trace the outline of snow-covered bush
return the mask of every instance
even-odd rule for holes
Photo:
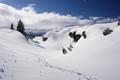
[[[103,35],[105,36],[113,32],[114,31],[109,28],[108,28],[104,30]]]
[[[46,37],[42,37],[43,41],[45,41],[49,38]]]
[[[66,54],[67,52],[67,51],[64,47],[62,50],[63,54]]]
[[[73,46],[70,44],[70,46],[68,48],[69,51],[72,51]]]
[[[87,38],[87,35],[85,31],[84,32],[83,30],[82,35],[84,38],[84,39]]]
[[[81,37],[81,35],[80,34],[76,34],[76,31],[72,32],[74,33],[70,32],[69,35],[72,39],[73,37],[74,42],[77,42]]]

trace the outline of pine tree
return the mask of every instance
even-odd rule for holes
[[[17,27],[17,31],[21,32],[24,36],[25,32],[25,31],[23,22],[20,20],[19,19]]]
[[[14,26],[12,22],[10,29],[13,30],[14,30]]]

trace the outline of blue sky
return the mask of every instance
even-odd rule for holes
[[[120,0],[1,0],[1,2],[12,6],[17,8],[21,8],[27,6],[29,4],[36,4],[35,9],[38,10],[36,11],[40,13],[45,12],[54,12],[62,14],[70,14],[74,16],[79,16],[81,15],[85,17],[92,16],[107,17],[115,17],[120,16]]]

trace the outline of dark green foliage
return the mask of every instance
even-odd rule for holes
[[[69,35],[72,39],[73,37],[74,42],[77,42],[81,37],[81,35],[80,34],[76,34],[76,31],[72,32],[74,33],[70,32]]]
[[[84,39],[87,38],[86,32],[84,31],[83,30],[82,35],[84,38]]]
[[[42,37],[43,41],[45,41],[49,38],[46,37]]]
[[[12,22],[10,29],[13,30],[14,30],[14,26]]]
[[[66,54],[67,53],[66,49],[63,48],[62,50],[63,54]]]
[[[108,28],[104,30],[103,35],[105,36],[113,32],[114,31],[109,28]]]
[[[25,35],[25,31],[23,22],[20,20],[19,19],[17,27],[17,31],[21,32],[24,36]]]

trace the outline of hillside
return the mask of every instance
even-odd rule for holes
[[[120,78],[119,72],[120,62],[119,63],[120,55],[120,37],[119,39],[120,31],[120,26],[117,26],[117,22],[112,22],[114,23],[104,23],[81,27],[77,26],[64,28],[57,28],[51,31],[50,31],[43,36],[41,37],[37,37],[32,40],[27,40],[23,35],[16,31],[14,31],[7,29],[1,29],[0,32],[0,63],[0,79],[3,80],[57,80],[108,80],[119,80]],[[107,34],[102,33],[106,30],[107,30]]]

